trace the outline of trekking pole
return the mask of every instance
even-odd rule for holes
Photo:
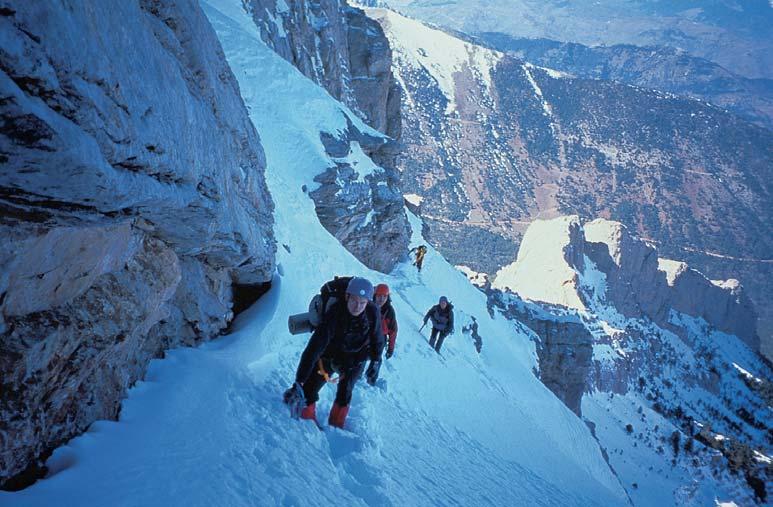
[[[426,325],[426,322],[420,327],[419,332],[420,334],[421,332]]]

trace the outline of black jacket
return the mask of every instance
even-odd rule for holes
[[[424,322],[426,325],[427,320],[431,319],[433,328],[449,333],[453,332],[454,324],[453,305],[448,302],[445,310],[441,309],[440,304],[434,305],[427,313],[424,318]]]
[[[330,360],[341,371],[349,369],[363,362],[369,358],[373,361],[380,361],[385,341],[382,331],[380,311],[373,303],[369,302],[364,311],[357,318],[349,313],[345,300],[338,300],[325,315],[323,322],[313,333],[302,355],[295,379],[302,384],[311,376],[319,359],[323,357]]]

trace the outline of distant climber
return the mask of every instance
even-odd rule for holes
[[[420,272],[422,267],[423,261],[427,251],[426,245],[420,245],[420,246],[412,248],[408,254],[415,253],[415,259],[413,265],[417,267],[418,271]]]
[[[380,284],[375,287],[374,303],[380,308],[381,315],[382,331],[387,343],[386,348],[386,358],[389,359],[393,356],[398,331],[398,327],[395,312],[392,306],[391,301],[390,291],[387,284]]]
[[[441,296],[437,305],[435,305],[428,311],[423,320],[425,326],[429,319],[432,323],[432,330],[429,344],[439,353],[445,338],[454,332],[454,322],[453,305],[450,304],[446,296]]]
[[[370,359],[366,374],[367,382],[373,386],[378,378],[384,344],[379,310],[372,301],[374,290],[372,284],[364,278],[354,277],[348,283],[344,299],[336,300],[326,312],[322,321],[315,329],[301,357],[294,384],[284,393],[284,402],[291,406],[291,412],[299,412],[300,418],[316,421],[316,403],[319,398],[319,392],[325,383],[337,383],[336,397],[327,422],[332,426],[343,428],[348,412],[354,386],[365,369],[365,362]],[[338,379],[332,378],[333,373],[339,373]]]
[[[470,333],[474,343],[477,352],[481,354],[482,346],[482,337],[478,333],[478,324],[476,318],[473,316],[471,316],[471,322],[466,326],[462,326],[462,333]]]

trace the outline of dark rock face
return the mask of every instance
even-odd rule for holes
[[[388,42],[379,24],[364,15],[363,11],[349,6],[342,0],[253,0],[247,4],[264,41],[280,55],[346,105],[370,126],[392,138],[393,142],[387,142],[352,126],[338,139],[324,139],[328,152],[339,158],[346,158],[353,142],[381,167],[371,173],[366,184],[358,176],[358,170],[345,161],[316,178],[323,186],[312,194],[321,223],[359,259],[371,268],[386,272],[391,271],[407,249],[409,238],[409,229],[398,186],[399,177],[395,166],[401,132],[400,88],[392,75],[392,53]]]
[[[537,352],[539,360],[539,378],[568,408],[581,417],[581,402],[583,394],[590,389],[594,338],[577,315],[563,312],[559,309],[542,306],[503,295],[500,291],[488,290],[490,306],[499,308],[507,318],[521,322],[537,335]]]
[[[737,75],[710,61],[690,56],[683,51],[669,47],[640,47],[629,45],[590,47],[575,43],[565,43],[543,39],[521,39],[498,33],[483,33],[478,35],[482,41],[494,48],[534,64],[569,73],[579,78],[596,79],[620,82],[702,100],[726,109],[760,126],[773,130],[773,79],[751,79]]]
[[[354,110],[358,110],[356,99],[350,86],[350,69],[347,40],[347,20],[342,3],[336,0],[251,0],[247,5],[265,43],[286,60],[290,62],[305,75],[326,89],[334,97]]]
[[[391,50],[379,24],[366,17],[362,10],[351,7],[341,0],[251,0],[248,6],[265,42],[281,56],[355,112],[374,128],[396,139],[400,131],[399,88],[394,81],[391,68]]]
[[[143,376],[148,362],[169,347],[194,344],[217,335],[231,321],[232,287],[268,282],[274,270],[273,204],[264,181],[264,153],[215,34],[195,1],[170,2],[155,0],[104,3],[83,0],[58,6],[48,2],[7,2],[0,13],[0,194],[0,397],[0,485],[21,488],[41,473],[41,461],[52,449],[87,428],[94,419],[116,417],[127,388]]]
[[[704,103],[613,82],[564,76],[434,31],[431,38],[447,40],[447,47],[464,44],[457,65],[445,83],[431,75],[444,59],[433,57],[432,48],[415,46],[399,32],[402,23],[393,12],[372,10],[392,42],[396,74],[403,87],[403,149],[397,161],[404,186],[422,197],[421,214],[429,228],[428,239],[453,262],[490,275],[507,262],[506,255],[518,245],[528,224],[536,218],[550,218],[562,214],[576,214],[587,219],[605,217],[624,223],[633,234],[655,244],[663,257],[682,259],[712,279],[738,278],[760,313],[758,332],[765,352],[773,341],[773,310],[767,302],[773,297],[773,241],[768,225],[773,219],[770,182],[773,178],[773,141],[770,132]],[[478,247],[483,238],[487,247],[484,257]]]
[[[347,7],[345,11],[348,28],[347,36],[350,70],[350,83],[356,102],[356,107],[363,113],[365,122],[372,127],[396,140],[401,136],[401,115],[400,104],[401,90],[392,73],[392,51],[380,25],[365,15],[361,9]]]

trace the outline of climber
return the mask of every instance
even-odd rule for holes
[[[290,405],[292,413],[300,412],[300,418],[313,420],[316,424],[316,403],[319,398],[319,392],[325,383],[338,383],[335,401],[329,415],[328,424],[342,429],[348,412],[354,386],[365,369],[365,362],[371,358],[366,374],[367,382],[373,386],[378,378],[384,344],[379,309],[372,303],[374,288],[365,278],[355,277],[348,282],[344,299],[336,301],[326,313],[322,322],[314,331],[301,357],[294,384],[284,393],[284,402]],[[337,378],[331,378],[334,373],[340,374]]]
[[[473,340],[476,350],[480,355],[482,348],[482,337],[478,333],[478,324],[476,318],[473,316],[471,316],[471,322],[466,326],[462,326],[462,333],[470,333]]]
[[[454,324],[453,305],[450,304],[446,296],[441,296],[438,304],[433,306],[427,313],[423,319],[424,325],[431,319],[432,323],[432,330],[429,344],[439,353],[445,338],[454,332]]]
[[[417,268],[420,273],[422,267],[423,261],[427,251],[426,245],[421,245],[413,248],[409,252],[409,254],[415,252],[415,259],[413,263]]]
[[[382,330],[387,342],[386,358],[390,359],[393,355],[397,336],[398,328],[395,312],[392,306],[389,288],[387,284],[380,284],[375,287],[374,303],[380,308],[381,316]]]

